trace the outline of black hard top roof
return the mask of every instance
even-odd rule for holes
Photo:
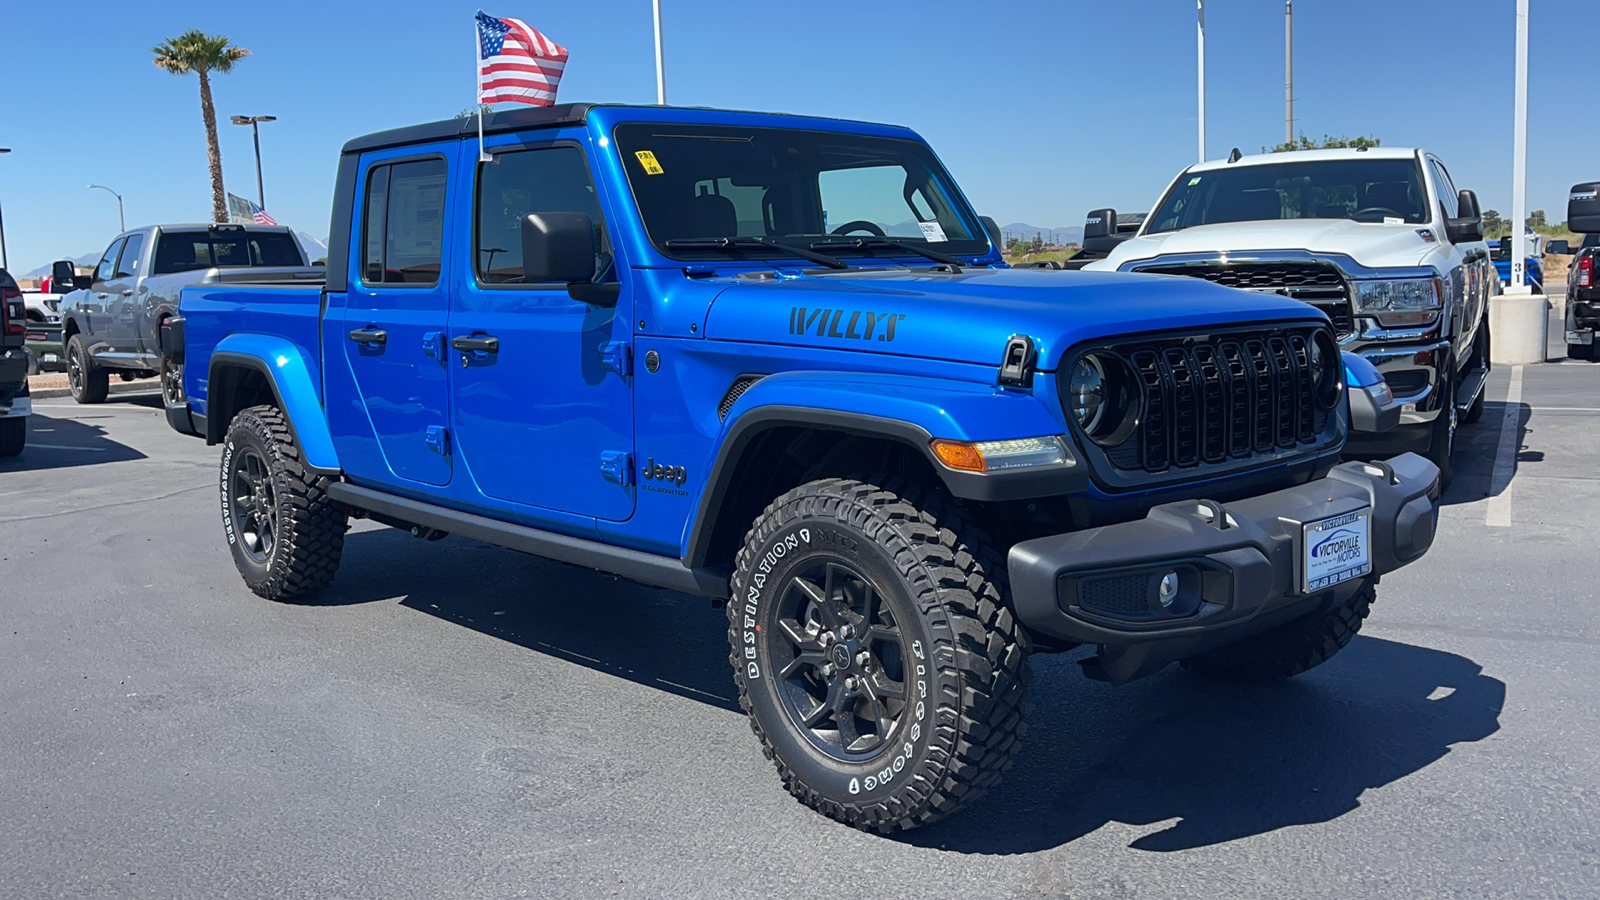
[[[634,108],[658,110],[671,109],[700,112],[739,112],[705,107],[665,107],[652,105],[589,103],[570,103],[544,107],[524,107],[492,112],[484,116],[483,127],[485,135],[544,127],[554,127],[584,124],[590,110],[599,107]],[[476,114],[462,117],[377,132],[350,140],[342,149],[342,154],[356,154],[366,151],[454,138],[465,138],[477,134],[478,124]],[[759,113],[765,115],[789,115],[782,113]],[[803,116],[812,119],[829,118],[817,116]]]

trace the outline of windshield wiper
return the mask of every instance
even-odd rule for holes
[[[690,250],[735,251],[759,247],[797,256],[832,269],[849,269],[849,264],[835,257],[775,242],[765,238],[749,236],[735,236],[737,237],[671,239],[664,242],[664,248],[671,250]]]
[[[867,237],[846,240],[813,242],[810,246],[813,250],[832,249],[847,249],[864,250],[872,248],[894,249],[917,254],[934,261],[959,268],[969,264],[953,256],[922,246],[884,237]]]

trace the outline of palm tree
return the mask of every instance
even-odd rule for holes
[[[227,37],[206,34],[196,29],[191,29],[152,48],[155,66],[173,74],[184,75],[193,72],[199,76],[202,111],[206,135],[212,193],[214,221],[220,223],[228,220],[215,115],[210,84],[210,72],[229,73],[235,62],[249,55],[249,50],[231,44]]]

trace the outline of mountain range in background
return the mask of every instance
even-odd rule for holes
[[[295,234],[309,262],[326,258],[327,248],[325,241],[296,230]],[[36,279],[49,275],[54,261],[51,262],[15,277],[22,279]],[[97,263],[103,250],[71,258],[75,266],[90,266]],[[69,258],[64,256],[55,259]]]
[[[1081,243],[1083,239],[1083,229],[1082,225],[1066,227],[1042,227],[1020,222],[1015,222],[1001,226],[1001,233],[1008,238],[1013,237],[1031,241],[1036,234],[1040,235],[1048,244],[1053,236],[1062,243]]]

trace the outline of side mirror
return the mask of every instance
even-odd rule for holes
[[[1554,239],[1549,241],[1546,247],[1546,252],[1551,254],[1568,255],[1572,254],[1569,241],[1562,239]]]
[[[559,282],[567,284],[570,295],[583,302],[606,306],[615,305],[621,285],[592,283],[596,273],[596,244],[594,223],[588,215],[574,212],[550,212],[526,214],[521,224],[523,284]]]
[[[92,277],[78,276],[73,263],[69,260],[60,260],[52,263],[52,287],[58,292],[64,293],[68,290],[86,289],[92,286]]]
[[[1483,241],[1481,213],[1476,196],[1471,190],[1461,190],[1458,195],[1458,217],[1445,219],[1446,238],[1453,244]]]
[[[980,221],[984,228],[994,249],[998,250],[1002,248],[1003,238],[1000,228],[995,220],[989,216],[980,216]]]
[[[1085,242],[1095,239],[1111,237],[1116,233],[1116,226],[1117,214],[1114,209],[1107,208],[1089,211],[1083,232]]]
[[[1600,182],[1591,182],[1573,185],[1570,190],[1567,211],[1567,228],[1573,232],[1586,234],[1600,233]]]

